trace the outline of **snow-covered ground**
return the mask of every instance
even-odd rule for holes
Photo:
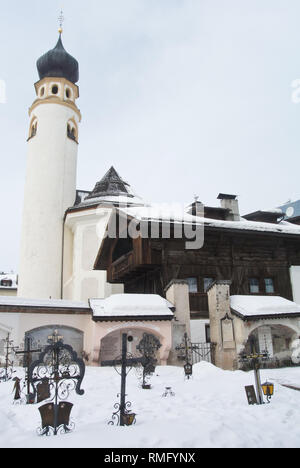
[[[223,371],[205,362],[194,365],[194,378],[189,381],[184,380],[182,368],[173,367],[158,367],[152,379],[153,390],[143,390],[139,388],[135,370],[131,371],[127,379],[127,390],[128,398],[132,403],[132,409],[137,415],[136,425],[131,427],[109,426],[114,404],[118,401],[117,395],[120,390],[120,377],[112,368],[87,368],[82,387],[85,391],[84,397],[73,394],[69,401],[74,403],[72,418],[76,425],[73,433],[53,437],[39,437],[35,432],[40,423],[38,405],[30,406],[13,406],[13,382],[0,384],[0,447],[67,447],[142,448],[210,448],[214,447],[247,448],[300,448],[300,392],[281,386],[280,382],[300,387],[300,368],[288,368],[261,371],[262,382],[269,380],[275,384],[275,393],[270,404],[249,406],[247,401],[244,386],[254,384],[253,373]],[[176,395],[175,397],[161,398],[166,386],[171,386]],[[23,371],[18,369],[18,375],[22,375]]]

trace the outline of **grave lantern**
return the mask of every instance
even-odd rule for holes
[[[192,377],[193,372],[193,368],[192,363],[191,365],[188,361],[184,366],[184,368],[185,376],[189,378],[191,375]]]
[[[136,415],[135,413],[127,412],[129,413],[121,414],[121,418],[123,423],[123,425],[130,426],[134,424],[136,419]]]
[[[274,393],[274,384],[273,384],[269,382],[264,382],[266,383],[262,384],[262,389],[264,394],[267,398],[268,404],[270,401],[270,400]]]

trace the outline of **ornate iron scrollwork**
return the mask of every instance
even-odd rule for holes
[[[184,336],[182,343],[175,348],[176,351],[179,351],[178,358],[179,359],[184,361],[185,363],[184,368],[185,378],[189,379],[192,377],[193,371],[192,356],[192,352],[194,349],[194,347],[187,333],[185,333]]]
[[[8,334],[6,339],[2,340],[2,341],[4,345],[4,350],[5,354],[3,357],[5,362],[1,361],[0,374],[0,382],[7,382],[11,380],[12,380],[13,374],[15,373],[14,366],[13,356],[15,351],[15,349],[13,345],[13,340],[10,339],[10,334]]]
[[[39,401],[44,401],[43,396],[48,398],[46,404],[39,409],[42,419],[42,427],[37,431],[41,435],[49,435],[53,432],[54,436],[62,432],[70,432],[75,427],[74,423],[70,422],[70,415],[73,404],[65,402],[73,390],[79,395],[83,395],[84,391],[81,386],[85,373],[85,365],[82,359],[78,358],[77,354],[71,346],[65,344],[61,341],[56,341],[53,339],[52,343],[40,354],[39,359],[31,364],[28,374],[29,381],[33,389],[34,396]]]
[[[149,383],[150,379],[152,375],[155,371],[157,363],[156,355],[158,351],[161,347],[161,344],[157,337],[151,334],[144,333],[142,339],[136,348],[139,351],[143,358],[141,362],[142,366],[142,371],[139,376],[142,381],[142,389],[150,389],[151,387]]]
[[[128,426],[132,425],[136,423],[136,414],[131,412],[130,408],[131,408],[132,404],[130,401],[126,401],[128,402],[125,402],[123,408],[121,408],[121,404],[116,402],[113,408],[117,410],[113,413],[111,421],[107,424],[111,425],[115,425]],[[122,394],[118,394],[117,397],[120,398]],[[126,394],[125,397],[127,396]]]

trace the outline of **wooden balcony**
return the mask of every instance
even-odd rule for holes
[[[143,273],[149,271],[156,269],[158,265],[146,260],[140,261],[136,257],[134,251],[132,251],[121,257],[111,264],[111,266],[108,272],[108,281],[114,283],[125,282],[129,280],[133,279]]]
[[[191,316],[197,318],[195,317],[201,315],[209,317],[208,316],[208,297],[207,293],[190,293],[190,306]]]

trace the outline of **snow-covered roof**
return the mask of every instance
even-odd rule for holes
[[[103,203],[110,203],[116,206],[139,205],[145,205],[142,199],[134,193],[130,185],[121,178],[115,169],[112,166],[105,175],[96,185],[93,191],[89,193],[81,199],[81,202],[70,209],[80,209]]]
[[[185,209],[179,205],[172,204],[170,205],[160,204],[146,207],[133,207],[121,208],[119,209],[120,213],[123,213],[140,221],[170,221],[176,223],[203,225],[205,227],[212,227],[230,229],[265,232],[280,233],[295,235],[300,235],[300,226],[283,221],[278,224],[267,223],[265,222],[249,221],[243,218],[239,221],[231,221],[219,220],[196,216],[191,215],[185,212]]]
[[[158,295],[144,294],[117,294],[104,299],[90,299],[90,304],[93,314],[94,320],[107,320],[112,319],[116,320],[129,319],[155,319],[159,320],[164,319],[172,319],[174,315],[171,310],[174,306],[165,299]]]
[[[12,273],[13,274],[10,274],[0,273],[0,289],[17,289],[17,275]],[[1,284],[2,281],[6,281],[11,282],[11,285],[7,286]]]
[[[144,206],[145,202],[139,196],[135,195],[131,197],[124,195],[110,195],[106,196],[102,196],[94,198],[84,200],[79,204],[69,209],[71,210],[88,207],[96,205],[105,204],[111,204],[118,207],[118,206],[122,207],[123,206],[133,205]]]
[[[235,295],[236,296],[231,296],[230,301],[232,311],[236,313],[243,318],[248,319],[271,317],[273,318],[292,315],[300,316],[300,305],[279,296],[257,296]]]
[[[71,301],[67,300],[47,299],[49,300],[41,299],[29,299],[25,298],[15,297],[0,296],[0,306],[10,306],[21,307],[44,308],[53,308],[72,309],[76,308],[81,309],[89,309],[88,303],[84,302]]]

